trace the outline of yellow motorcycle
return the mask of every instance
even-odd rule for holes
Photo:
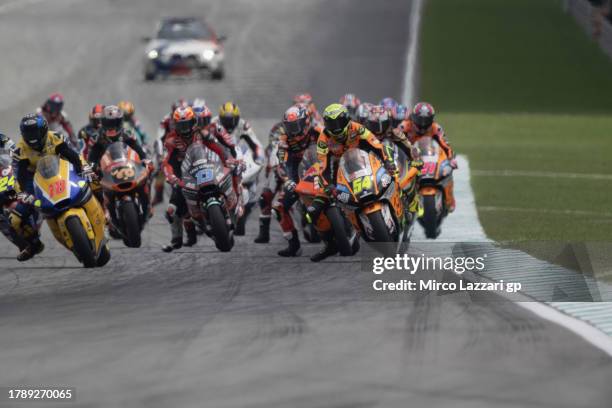
[[[34,179],[35,205],[40,209],[56,239],[69,250],[73,252],[79,261],[86,267],[104,266],[110,259],[110,252],[104,232],[106,222],[103,208],[94,196],[88,181],[79,175],[68,161],[52,155],[44,157],[38,162]]]

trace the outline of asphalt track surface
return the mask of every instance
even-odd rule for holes
[[[364,296],[372,277],[353,259],[337,258],[315,265],[306,258],[318,248],[307,244],[303,258],[281,259],[274,254],[285,245],[275,225],[271,245],[252,245],[256,227],[256,214],[230,254],[220,254],[205,238],[195,247],[167,255],[159,250],[169,237],[169,229],[158,213],[147,227],[142,249],[126,249],[118,242],[112,243],[112,260],[105,269],[83,270],[69,253],[54,243],[45,227],[46,252],[25,264],[14,262],[15,248],[0,241],[0,386],[39,385],[69,385],[77,388],[77,400],[69,407],[448,407],[605,407],[612,402],[610,358],[575,335],[508,302],[474,302],[461,295],[423,296],[407,302]],[[140,118],[151,132],[174,98],[203,96],[214,106],[227,98],[234,98],[262,136],[297,92],[308,90],[323,107],[348,89],[373,102],[386,95],[399,97],[408,28],[409,1],[244,0],[196,2],[56,0],[0,10],[0,74],[0,124],[14,137],[19,117],[39,104],[48,93],[61,89],[67,100],[67,109],[76,126],[81,125],[91,104],[129,98],[135,102]],[[142,36],[149,34],[160,15],[205,14],[218,30],[227,35],[227,79],[222,82],[171,81],[151,84],[141,82]]]

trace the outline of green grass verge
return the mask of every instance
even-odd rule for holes
[[[560,0],[427,0],[422,24],[420,77],[422,96],[435,102],[439,110],[449,112],[522,112],[612,113],[612,67],[607,57],[576,24],[572,17],[563,13]]]
[[[427,0],[425,9],[421,42],[421,98],[432,102],[439,112],[439,118],[457,151],[468,155],[470,166],[475,172],[472,178],[480,220],[488,236],[499,241],[550,240],[555,241],[612,241],[612,180],[563,177],[491,176],[487,172],[512,171],[591,174],[612,174],[612,65],[607,57],[562,9],[560,0]]]

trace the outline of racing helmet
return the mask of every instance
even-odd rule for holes
[[[389,113],[387,109],[380,105],[376,106],[373,106],[369,111],[365,126],[369,130],[374,134],[380,139],[387,131],[391,125],[391,121]]]
[[[207,126],[211,123],[212,113],[209,108],[205,105],[201,106],[194,106],[192,109],[196,117],[196,123],[199,128],[203,128]]]
[[[126,120],[132,120],[133,116],[135,112],[135,107],[133,103],[129,101],[123,100],[122,99],[117,106],[120,108],[123,113],[125,121]]]
[[[391,126],[394,128],[398,127],[403,121],[409,118],[409,111],[408,107],[402,104],[398,104],[392,109],[391,114]]]
[[[355,96],[357,95],[351,93],[347,93],[340,98],[340,103],[346,107],[347,108],[352,119],[356,119],[356,111],[358,107],[361,103],[359,99]]]
[[[297,104],[290,107],[284,114],[282,123],[287,135],[291,139],[303,139],[308,128],[309,124],[309,114],[306,106],[302,104]]]
[[[375,105],[370,104],[372,103],[365,102],[359,105],[356,111],[356,121],[363,125],[365,125],[367,118],[369,114],[369,110]]]
[[[95,128],[100,128],[101,124],[101,122],[104,112],[104,105],[100,104],[98,104],[94,105],[94,106],[89,113],[89,125]]]
[[[412,123],[413,129],[417,134],[422,135],[426,133],[430,129],[433,124],[435,116],[435,111],[432,105],[426,102],[418,102],[414,107],[412,111],[410,116]]]
[[[123,112],[118,106],[114,105],[105,106],[101,120],[101,131],[102,135],[110,141],[116,141],[122,133],[123,125],[123,118],[124,120]]]
[[[191,107],[187,106],[188,107],[180,107],[175,110],[173,114],[173,119],[175,126],[175,131],[181,138],[186,139],[190,138],[197,123],[196,115]]]
[[[42,151],[46,142],[48,130],[48,124],[45,118],[37,114],[28,114],[21,119],[20,126],[20,131],[24,141],[31,148],[38,151]]]
[[[343,104],[335,103],[326,107],[323,114],[325,129],[336,141],[343,142],[346,138],[346,130],[349,124],[350,120],[348,109]]]
[[[398,102],[394,99],[390,97],[386,97],[382,99],[379,104],[383,106],[386,109],[390,111],[396,106],[397,106]]]
[[[219,119],[221,124],[227,131],[231,133],[235,129],[239,122],[240,118],[240,109],[234,102],[229,101],[220,106],[219,113]]]
[[[43,113],[52,120],[57,119],[60,115],[63,109],[64,105],[64,100],[63,96],[59,93],[52,93],[47,99],[43,105],[42,108]]]

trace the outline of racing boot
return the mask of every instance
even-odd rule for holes
[[[37,239],[29,245],[24,249],[23,249],[17,257],[17,260],[21,262],[26,261],[32,258],[36,255],[40,253],[44,250],[44,244],[38,239]]]
[[[270,220],[272,219],[268,216],[269,217],[260,217],[259,222],[259,233],[257,237],[255,238],[254,242],[257,243],[268,243],[270,240]]]
[[[186,232],[187,237],[187,241],[183,244],[185,245],[183,246],[190,247],[194,246],[197,242],[197,231],[194,224],[193,220],[186,220],[184,223],[184,228]]]
[[[172,252],[173,250],[180,249],[183,245],[183,222],[181,218],[177,216],[168,216],[171,226],[171,230],[172,238],[170,244],[161,248],[165,252]]]
[[[331,231],[320,232],[324,246],[322,250],[310,257],[311,262],[319,262],[329,257],[337,254],[338,250],[334,239]]]
[[[288,241],[288,247],[280,251],[278,251],[278,255],[284,257],[296,257],[301,255],[302,251],[299,239],[297,230],[294,229],[291,233],[291,235]]]
[[[252,206],[250,203],[245,206],[244,213],[238,220],[234,231],[234,235],[239,236],[244,236],[245,234],[245,230],[246,224],[248,217],[251,212],[252,208]]]

